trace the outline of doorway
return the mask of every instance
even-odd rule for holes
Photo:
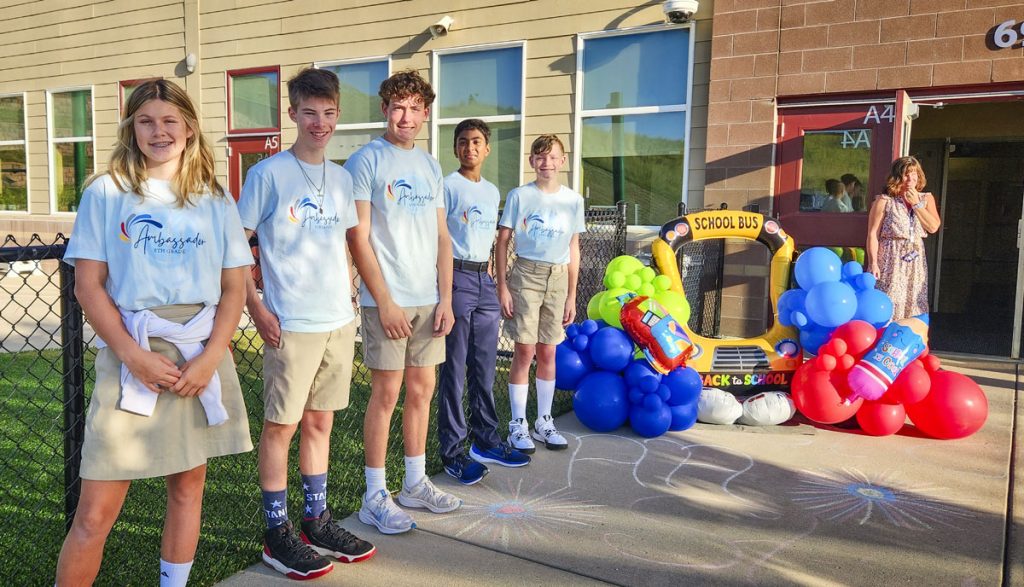
[[[943,222],[941,231],[925,240],[929,264],[929,288],[931,312],[930,345],[933,350],[1008,357],[1020,355],[1022,310],[1020,304],[1024,281],[1021,271],[1020,229],[1024,202],[1024,124],[1011,122],[1024,119],[1024,104],[1016,102],[945,105],[939,109],[925,105],[913,127],[910,153],[919,157],[928,179],[926,190],[935,194]]]

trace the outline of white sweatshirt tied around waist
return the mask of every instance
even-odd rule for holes
[[[176,346],[186,362],[199,355],[204,349],[202,342],[211,336],[216,312],[216,306],[206,306],[184,325],[161,318],[149,310],[133,311],[119,310],[124,324],[131,337],[146,351],[150,351],[149,338],[160,338]],[[127,366],[122,363],[120,380],[121,388],[120,409],[147,417],[153,414],[159,395],[148,388],[131,373]],[[216,426],[228,421],[228,415],[222,401],[220,376],[215,372],[205,389],[198,396],[206,414],[208,425]],[[97,347],[102,349],[108,345],[98,338]]]

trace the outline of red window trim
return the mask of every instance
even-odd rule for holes
[[[225,79],[228,132],[229,136],[235,134],[247,134],[270,133],[280,132],[281,126],[281,111],[280,107],[281,91],[280,87],[281,81],[280,66],[267,66],[261,67],[227,70]],[[276,123],[276,127],[260,128],[233,128],[232,123],[232,97],[231,92],[233,76],[250,75],[260,73],[273,73],[277,75],[278,82],[277,86],[278,114]]]
[[[136,86],[149,81],[161,80],[163,77],[145,77],[147,78],[142,78],[126,80],[122,80],[118,82],[118,93],[119,115],[119,119],[123,118],[123,112],[125,105],[125,95],[124,91],[126,87],[132,86]]]

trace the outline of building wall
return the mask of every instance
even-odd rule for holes
[[[538,134],[555,132],[572,144],[576,58],[576,33],[620,29],[664,22],[660,3],[642,4],[620,0],[595,0],[585,3],[560,0],[517,1],[513,0],[413,0],[402,2],[347,1],[345,9],[329,9],[330,3],[308,0],[283,3],[272,0],[155,0],[144,4],[128,0],[104,2],[46,0],[4,9],[5,33],[0,33],[0,93],[27,92],[31,214],[0,213],[0,233],[43,234],[71,230],[72,214],[50,215],[45,90],[73,86],[93,86],[96,167],[102,169],[110,153],[118,120],[118,81],[162,76],[185,86],[201,108],[204,132],[212,139],[221,180],[227,181],[227,135],[226,70],[280,65],[282,81],[314,62],[392,55],[392,70],[415,68],[429,78],[432,50],[508,41],[526,40],[524,151]],[[711,47],[713,1],[703,0],[697,16],[688,195],[691,205],[702,205]],[[446,13],[456,20],[449,35],[434,40],[426,28]],[[294,127],[287,118],[287,91],[282,87],[282,146],[294,141]],[[199,58],[194,74],[186,74],[183,60],[190,51]],[[426,149],[431,145],[426,127],[419,142]],[[565,183],[573,181],[570,154]],[[529,179],[530,170],[523,155],[524,178]]]
[[[764,214],[772,210],[774,147],[778,97],[838,94],[852,92],[893,92],[900,89],[1023,81],[1024,77],[1024,50],[1019,42],[1012,48],[994,50],[986,44],[993,28],[1006,20],[1024,21],[1024,3],[1019,0],[718,0],[714,7],[707,138],[705,202],[737,209],[755,203]],[[767,304],[756,302],[763,293],[763,280],[751,279],[761,268],[758,262],[744,268],[739,260],[724,276],[722,326],[730,325],[739,335],[753,335],[765,331]],[[760,244],[732,243],[730,256],[742,259]]]

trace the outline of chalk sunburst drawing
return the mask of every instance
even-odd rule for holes
[[[853,521],[860,525],[864,525],[876,518],[900,528],[916,530],[927,530],[937,526],[956,528],[956,522],[974,517],[968,509],[932,496],[943,489],[932,486],[898,487],[893,473],[882,473],[872,477],[856,470],[844,469],[832,477],[806,472],[798,486],[791,493],[792,501],[802,506],[811,513],[824,519],[845,522]]]
[[[484,493],[466,496],[464,505],[456,512],[445,516],[441,523],[464,526],[455,532],[456,537],[473,538],[499,545],[507,550],[511,543],[519,541],[530,543],[540,539],[552,540],[558,536],[560,528],[591,528],[603,505],[590,503],[581,499],[568,486],[551,491],[544,491],[542,480],[510,479],[501,487],[483,486]]]

